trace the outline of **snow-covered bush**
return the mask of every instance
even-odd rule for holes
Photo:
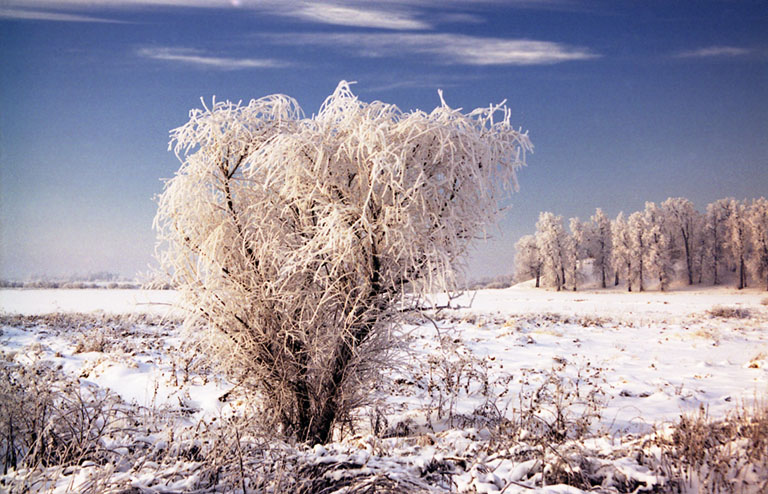
[[[531,146],[527,135],[511,127],[507,107],[495,106],[464,113],[443,104],[431,112],[401,112],[396,106],[380,102],[364,103],[355,98],[346,82],[341,82],[314,117],[305,119],[295,100],[283,95],[268,96],[245,105],[227,102],[190,112],[190,122],[172,132],[171,145],[183,164],[160,197],[156,221],[160,242],[160,261],[181,293],[188,311],[186,322],[191,329],[204,322],[224,364],[247,370],[249,381],[259,389],[270,418],[288,434],[313,443],[329,441],[335,425],[366,399],[367,384],[386,360],[394,326],[401,312],[395,303],[406,301],[406,295],[450,287],[471,240],[495,217],[500,186],[515,185],[515,174]]]
[[[121,401],[115,394],[71,380],[62,379],[58,372],[45,362],[36,361],[28,365],[22,365],[16,362],[7,354],[0,354],[0,454],[3,474],[23,466],[30,468],[57,466],[78,465],[85,461],[108,461],[109,453],[104,446],[102,439],[126,420],[126,416],[121,409]]]

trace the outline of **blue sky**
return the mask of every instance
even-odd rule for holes
[[[194,0],[2,0],[0,12],[0,277],[22,279],[39,273],[58,276],[107,270],[131,276],[152,263],[154,198],[180,165],[167,149],[168,131],[186,122],[189,109],[200,106],[200,97],[246,101],[276,92],[294,96],[310,116],[341,79],[358,82],[353,88],[361,99],[390,101],[404,109],[430,110],[439,104],[438,87],[451,106],[469,109],[507,99],[514,123],[529,131],[536,150],[519,176],[521,190],[507,200],[508,211],[488,242],[478,246],[468,264],[473,278],[511,272],[512,246],[520,235],[532,232],[539,210],[585,219],[600,206],[611,216],[672,196],[687,196],[700,208],[720,197],[751,198],[768,194],[768,7],[764,1],[595,1],[565,0],[469,1],[396,0],[391,2]]]

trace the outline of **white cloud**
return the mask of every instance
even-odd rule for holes
[[[0,19],[37,20],[46,21],[69,22],[113,23],[121,23],[121,21],[83,15],[57,12],[36,10],[13,8],[4,8],[0,10]]]
[[[553,42],[522,39],[490,38],[455,34],[428,33],[378,33],[374,34],[354,33],[317,33],[313,34],[292,34],[272,39],[283,44],[312,44],[339,47],[354,50],[361,56],[377,57],[402,55],[408,53],[429,56],[428,61],[438,64],[493,65],[536,65],[551,64],[568,61],[593,59],[600,56],[585,48],[575,47]]]
[[[151,59],[197,66],[203,68],[209,68],[223,70],[234,70],[260,68],[279,68],[289,66],[286,62],[272,59],[232,58],[208,56],[202,51],[187,48],[165,47],[152,47],[150,48],[142,48],[137,51],[140,56]]]
[[[675,57],[684,58],[702,58],[725,57],[736,57],[746,55],[750,53],[750,50],[744,48],[729,46],[712,46],[694,50],[678,52]]]
[[[308,20],[328,24],[349,26],[378,28],[396,30],[410,30],[429,29],[431,26],[408,15],[400,12],[371,9],[365,9],[328,3],[309,2],[292,11],[286,11],[286,14]]]
[[[227,8],[260,11],[284,17],[290,17],[316,23],[325,24],[397,30],[411,30],[430,29],[431,25],[415,18],[403,4],[388,4],[387,8],[362,6],[345,0],[327,0],[323,2],[308,0],[101,0],[97,2],[90,0],[7,0],[7,5],[16,6],[20,10],[26,7],[33,7],[41,9],[71,9],[79,11],[87,11],[99,9],[157,6],[195,8]],[[49,17],[48,20],[67,20],[62,17],[57,18]]]
[[[387,80],[368,81],[365,85],[366,90],[370,92],[383,92],[395,89],[408,88],[417,88],[421,89],[426,88],[434,90],[436,88],[444,89],[454,87],[476,79],[474,75],[458,76],[430,76],[419,78],[394,78]]]

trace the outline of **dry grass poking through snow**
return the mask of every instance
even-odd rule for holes
[[[655,468],[661,470],[678,490],[684,492],[719,493],[768,492],[768,403],[762,402],[750,407],[744,406],[735,409],[724,419],[712,420],[703,408],[696,413],[683,415],[678,423],[656,436],[652,441],[662,454],[650,462]]]
[[[52,365],[57,348],[97,352],[106,364],[123,363],[134,357],[164,370],[163,380],[179,390],[226,381],[226,376],[216,376],[196,350],[178,344],[178,323],[150,317],[61,314],[45,316],[0,316],[0,334],[18,331],[41,338],[23,348],[7,349],[0,359],[0,490],[15,493],[240,493],[331,493],[566,492],[760,493],[768,491],[768,404],[735,407],[727,416],[715,419],[702,410],[643,434],[606,433],[600,424],[606,410],[607,370],[596,363],[579,362],[570,355],[538,367],[499,372],[496,361],[471,350],[473,342],[444,332],[432,351],[404,374],[393,377],[392,387],[385,392],[423,401],[409,419],[387,421],[392,403],[360,415],[344,439],[312,448],[282,440],[259,424],[258,400],[241,387],[220,386],[219,413],[203,415],[188,406],[189,398],[168,403],[131,404],[112,391]],[[467,318],[456,312],[454,324],[475,325],[472,336],[486,333],[495,346],[507,342],[535,352],[556,328],[570,335],[568,325],[590,331],[617,331],[612,320],[547,315],[540,318]]]
[[[731,307],[719,305],[715,306],[707,312],[711,317],[745,319],[751,317],[751,312],[749,309],[740,307]]]

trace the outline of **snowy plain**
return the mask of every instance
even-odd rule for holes
[[[594,449],[612,449],[615,445],[661,429],[686,414],[702,410],[713,419],[768,397],[768,295],[765,291],[712,287],[685,288],[669,292],[626,293],[615,289],[559,292],[537,289],[527,282],[507,289],[473,291],[451,301],[452,308],[429,312],[429,320],[417,318],[403,328],[404,349],[387,385],[375,391],[378,411],[389,428],[406,432],[376,444],[387,444],[387,456],[376,452],[371,431],[360,427],[351,438],[306,452],[318,462],[355,459],[358,454],[368,455],[363,463],[373,468],[396,470],[406,465],[424,470],[436,458],[476,458],[476,463],[451,472],[448,492],[584,492],[564,484],[545,486],[529,460],[517,462],[488,455],[480,445],[484,437],[477,412],[491,408],[495,413],[514,418],[531,406],[542,389],[553,393],[552,376],[557,376],[557,390],[573,402],[564,408],[570,427],[582,421],[595,433]],[[129,350],[82,351],[94,333],[68,334],[36,326],[5,325],[0,330],[0,350],[13,353],[17,361],[46,360],[85,383],[114,391],[124,400],[143,406],[184,408],[187,423],[203,423],[236,409],[239,403],[220,399],[235,386],[224,378],[179,380],[182,365],[177,357],[183,338],[177,327],[138,326],[131,336],[139,343]],[[91,313],[96,314],[151,315],[172,320],[180,314],[173,291],[119,290],[0,290],[0,313],[26,315]],[[611,460],[641,490],[654,488],[642,467],[620,458]],[[77,492],[77,482],[70,480],[45,486],[51,492]],[[137,476],[131,485],[168,493]],[[734,309],[738,317],[719,317],[716,308]],[[426,443],[416,446],[408,437],[427,437]],[[190,485],[173,484],[179,492]],[[696,492],[695,482],[689,486],[689,492]]]

